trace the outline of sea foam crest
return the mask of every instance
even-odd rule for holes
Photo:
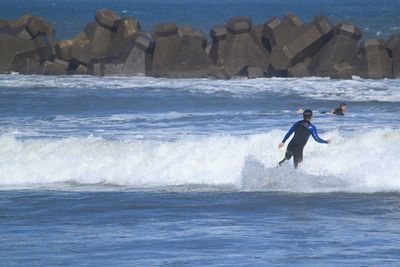
[[[399,80],[382,79],[384,80],[369,80],[356,77],[352,80],[331,80],[328,78],[312,77],[306,78],[274,78],[248,79],[217,80],[211,79],[170,79],[143,77],[103,77],[103,78],[87,76],[69,76],[55,77],[35,75],[0,75],[0,88],[19,88],[23,89],[27,88],[40,89],[66,89],[70,90],[79,89],[99,89],[112,90],[125,89],[140,90],[144,89],[149,90],[166,90],[170,89],[176,91],[192,92],[198,94],[209,94],[225,92],[232,94],[238,97],[252,95],[259,93],[268,92],[286,95],[291,95],[306,96],[310,98],[341,101],[345,99],[349,101],[379,101],[400,102],[400,90],[398,90]]]
[[[228,187],[234,190],[262,191],[319,192],[342,191],[357,192],[400,191],[400,161],[398,154],[400,147],[400,130],[380,129],[362,133],[342,135],[336,132],[323,134],[333,138],[333,145],[320,145],[311,140],[305,149],[304,162],[298,171],[293,170],[291,161],[280,168],[276,168],[277,162],[283,157],[284,151],[276,148],[284,132],[272,131],[267,133],[244,136],[219,136],[186,138],[175,141],[152,141],[148,140],[114,141],[90,137],[86,138],[42,139],[19,140],[7,135],[0,137],[0,188],[35,188],[55,184],[72,183],[78,187],[84,185],[112,185],[127,188],[153,188],[197,185],[205,187]]]

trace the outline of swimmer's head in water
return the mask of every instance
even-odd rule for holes
[[[303,114],[303,118],[306,120],[311,120],[312,116],[313,116],[313,112],[310,110],[308,109],[304,111]]]
[[[346,103],[341,103],[339,107],[344,113],[347,109],[347,107]]]

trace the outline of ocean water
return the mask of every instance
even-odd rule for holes
[[[197,79],[172,80],[141,77],[102,78],[81,76],[59,77],[0,75],[0,266],[321,266],[400,266],[400,80],[332,80],[321,78],[287,79],[280,78],[219,80]],[[321,12],[327,14],[333,21],[352,20],[365,31],[366,37],[386,36],[400,30],[399,1],[326,1],[292,1],[230,0],[207,2],[194,0],[140,1],[120,1],[34,0],[0,1],[0,16],[12,19],[28,10],[55,23],[59,38],[68,38],[79,32],[92,17],[96,8],[110,7],[123,14],[137,16],[145,28],[151,30],[155,22],[173,20],[198,27],[205,31],[234,15],[250,15],[257,24],[274,15],[281,15],[290,10],[306,20]],[[288,128],[302,117],[295,112],[299,108],[311,108],[316,113],[313,120],[322,138],[332,138],[332,145],[321,145],[310,140],[304,152],[304,161],[298,170],[294,170],[291,161],[280,168],[275,168],[285,152],[276,148]],[[350,106],[345,117],[324,114],[344,101]]]
[[[340,81],[321,78],[291,79],[241,79],[224,81],[201,79],[170,80],[141,77],[126,78],[58,77],[1,75],[0,84],[0,266],[266,266],[398,266],[400,259],[400,161],[398,154],[400,147],[400,101],[399,80],[360,80]],[[315,112],[314,122],[321,136],[333,140],[332,145],[320,145],[311,140],[305,150],[304,161],[298,170],[294,170],[291,162],[280,168],[275,167],[284,154],[277,146],[285,132],[301,116],[295,112],[299,108],[312,108]],[[323,114],[342,101],[348,102],[349,110],[345,117]]]
[[[344,22],[353,22],[364,31],[364,38],[386,38],[389,34],[400,32],[400,16],[398,10],[400,10],[400,1],[394,0],[368,0],[364,1],[356,0],[253,0],[220,0],[216,1],[204,0],[85,0],[24,0],[12,1],[0,0],[0,17],[13,19],[27,12],[42,16],[54,24],[58,38],[69,38],[83,31],[85,25],[94,19],[95,10],[102,8],[112,8],[122,16],[132,16],[137,17],[145,30],[152,31],[155,24],[161,22],[175,21],[180,24],[188,24],[200,29],[207,34],[212,27],[224,24],[231,16],[250,16],[255,24],[262,24],[273,16],[281,17],[288,11],[296,13],[303,21],[307,21],[322,13],[328,16],[333,23]]]

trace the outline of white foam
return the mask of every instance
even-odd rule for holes
[[[198,185],[206,187],[218,186],[232,188],[236,190],[312,192],[347,191],[353,192],[400,191],[400,161],[398,154],[400,147],[400,130],[378,129],[367,132],[343,136],[336,132],[324,134],[324,137],[333,137],[334,143],[330,145],[320,145],[310,140],[305,151],[305,160],[299,171],[294,171],[288,163],[284,168],[276,169],[276,165],[285,151],[275,148],[284,133],[280,131],[272,131],[268,133],[245,136],[219,136],[186,138],[176,141],[153,141],[147,140],[113,141],[90,137],[80,138],[25,140],[18,140],[11,136],[0,136],[0,188],[35,188],[53,184],[72,183],[77,186],[105,184],[130,188],[153,188]]]
[[[298,79],[296,78],[277,78],[218,80],[206,79],[168,79],[144,77],[110,77],[102,78],[86,76],[61,76],[55,77],[32,75],[0,75],[0,88],[17,88],[24,89],[28,88],[39,89],[47,88],[52,89],[66,88],[71,89],[77,88],[82,89],[106,89],[110,90],[125,89],[144,89],[165,90],[169,89],[183,91],[205,94],[209,94],[225,92],[239,97],[243,95],[247,96],[265,92],[269,92],[287,95],[293,95],[304,96],[315,99],[358,101],[383,101],[396,102],[400,101],[400,80],[391,80],[387,79],[379,80],[366,80],[362,79],[346,80],[332,80],[325,78],[318,78],[314,77]]]

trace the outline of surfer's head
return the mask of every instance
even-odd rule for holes
[[[344,113],[347,109],[347,107],[346,103],[341,103],[339,107]]]
[[[304,120],[311,120],[311,119],[313,115],[313,114],[312,110],[307,109],[307,111],[306,109],[303,113],[303,116]]]

